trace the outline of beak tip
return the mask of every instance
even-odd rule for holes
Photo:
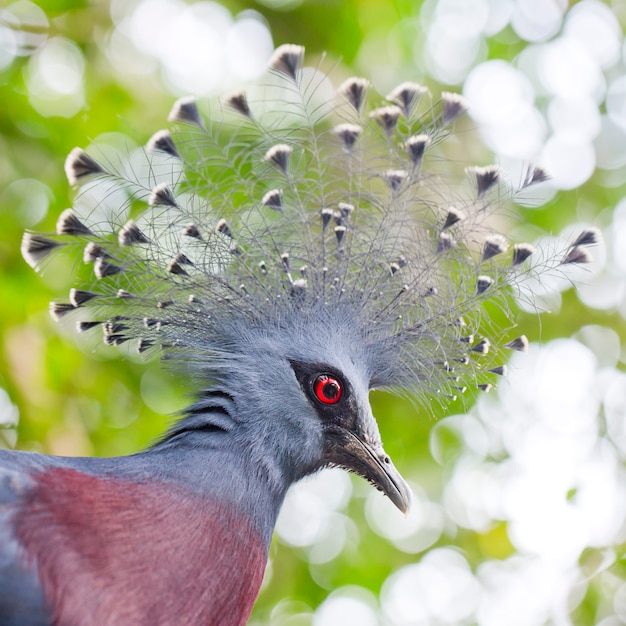
[[[396,507],[402,512],[405,517],[408,517],[412,507],[412,502],[413,498],[412,493],[409,487],[405,483],[392,500]]]

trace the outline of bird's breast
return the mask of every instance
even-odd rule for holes
[[[90,625],[208,625],[235,626],[245,624],[256,598],[266,564],[267,547],[251,519],[235,506],[224,501],[192,494],[174,485],[155,482],[148,483],[92,476],[72,469],[54,468],[38,475],[34,486],[14,518],[14,533],[24,549],[25,560],[35,563],[47,603],[55,624]]]

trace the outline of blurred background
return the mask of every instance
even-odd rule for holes
[[[472,104],[466,159],[501,163],[514,182],[531,161],[544,165],[554,177],[512,209],[521,215],[523,238],[557,238],[592,223],[602,229],[605,240],[574,289],[560,276],[536,285],[543,314],[524,304],[519,316],[520,330],[532,340],[530,351],[511,360],[509,377],[487,396],[466,396],[444,409],[434,402],[431,409],[376,392],[371,396],[386,447],[415,492],[414,508],[406,519],[367,484],[340,471],[328,470],[290,490],[279,520],[264,586],[250,623],[256,626],[370,626],[449,625],[512,626],[626,624],[626,200],[626,53],[624,35],[626,0],[389,0],[263,0],[253,1],[115,0],[3,0],[0,17],[0,446],[68,455],[113,455],[133,453],[153,441],[186,401],[182,385],[156,363],[122,360],[116,352],[77,344],[72,332],[54,325],[47,312],[48,302],[67,291],[67,276],[36,275],[21,258],[19,246],[23,229],[53,230],[58,214],[72,202],[63,170],[64,157],[74,147],[122,134],[139,146],[163,125],[174,98],[183,95],[215,96],[261,76],[273,47],[286,42],[306,45],[308,64],[334,65],[338,79],[353,72],[369,78],[382,95],[404,79],[422,82],[438,95],[442,89],[462,92]],[[485,149],[476,148],[475,137],[480,136]]]

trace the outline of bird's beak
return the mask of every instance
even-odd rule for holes
[[[395,505],[399,510],[406,514],[410,508],[412,496],[410,489],[385,452],[381,443],[373,444],[366,441],[348,430],[342,428],[339,433],[335,431],[333,438],[335,445],[331,445],[331,461],[363,477],[386,495]]]

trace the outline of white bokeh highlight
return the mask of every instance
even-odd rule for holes
[[[352,525],[349,519],[341,513],[349,501],[352,491],[350,477],[341,469],[327,469],[302,481],[289,490],[276,525],[276,534],[282,542],[291,546],[310,549],[313,562],[320,563],[328,561],[338,556],[345,544]]]
[[[530,42],[543,41],[553,36],[559,31],[567,4],[566,0],[518,0],[514,5],[514,9],[511,19],[511,26],[520,38]]]
[[[410,484],[413,496],[410,512],[405,515],[392,506],[387,498],[377,491],[372,490],[367,498],[365,508],[366,518],[373,531],[393,544],[397,549],[410,554],[415,554],[426,550],[438,541],[444,529],[445,515],[441,505],[429,499],[420,487],[416,484]]]
[[[85,103],[83,82],[85,69],[85,61],[81,50],[74,42],[61,36],[48,39],[32,56],[29,62],[26,82],[31,106],[43,116],[48,117],[53,116],[72,117],[82,109]]]
[[[15,446],[17,439],[17,428],[20,416],[18,407],[13,403],[11,398],[8,393],[4,388],[0,387],[0,448],[6,447],[11,448]]]
[[[583,597],[588,581],[581,566],[583,555],[594,549],[611,563],[611,547],[626,540],[626,471],[623,464],[626,450],[626,377],[614,368],[618,357],[619,340],[615,332],[598,326],[583,328],[578,339],[557,340],[543,346],[531,345],[528,354],[515,356],[510,363],[510,374],[496,396],[484,396],[470,414],[445,419],[435,428],[431,442],[432,453],[445,465],[450,476],[444,489],[445,511],[458,526],[485,533],[494,523],[506,522],[508,537],[517,554],[503,561],[484,561],[474,573],[479,601],[466,619],[444,623],[475,623],[484,626],[506,623],[522,626],[538,626],[545,623],[570,623],[569,616]],[[443,456],[436,429],[449,429],[456,437],[452,455]],[[394,611],[424,610],[424,605],[402,608],[409,600],[394,596]],[[431,616],[419,614],[414,623],[430,623]],[[608,439],[600,415],[605,415]]]
[[[392,574],[385,583],[381,591],[381,605],[389,626],[410,626],[434,624],[447,625],[469,624],[479,605],[481,589],[466,560],[459,552],[446,548],[439,548],[431,551],[423,557],[419,563],[405,566]]]
[[[141,0],[132,4],[113,2],[112,13],[117,26],[109,38],[108,53],[119,73],[129,75],[149,75],[158,71],[169,90],[178,95],[212,95],[226,91],[258,77],[264,72],[267,60],[273,51],[273,43],[269,29],[260,14],[253,11],[244,11],[235,17],[220,3],[205,0],[191,4],[178,0]]]
[[[380,624],[376,597],[369,591],[363,588],[354,586],[347,586],[332,592],[317,609],[312,620],[312,626],[376,626]]]
[[[47,38],[47,31],[49,27],[48,17],[42,8],[29,0],[18,0],[0,7],[0,72],[9,67],[18,57],[29,56],[41,46]]]
[[[619,67],[623,39],[619,22],[609,7],[598,0],[583,0],[569,10],[566,0],[521,0],[496,3],[480,0],[465,2],[454,0],[440,0],[425,3],[422,10],[425,36],[422,62],[427,64],[429,72],[442,83],[463,85],[463,93],[471,102],[470,114],[476,121],[485,142],[496,153],[498,162],[539,163],[551,171],[552,178],[549,184],[553,189],[574,189],[590,179],[597,167],[616,168],[626,164],[626,90],[623,67]],[[500,32],[509,25],[519,37],[529,43],[512,62],[485,58],[485,38]],[[605,102],[607,119],[621,130],[617,138],[603,119]]]

